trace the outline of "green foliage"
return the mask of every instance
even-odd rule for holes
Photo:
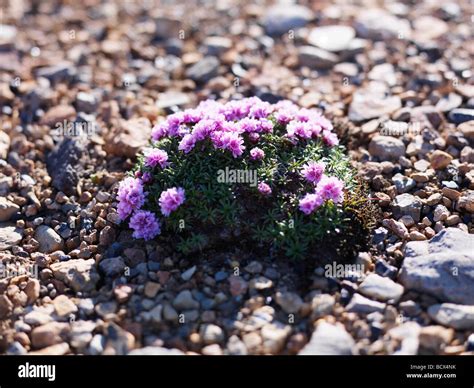
[[[356,224],[358,229],[357,236],[351,246],[340,250],[342,256],[349,256],[360,246],[370,227],[370,220],[357,221],[362,216],[358,212],[367,202],[365,193],[357,180],[342,146],[329,148],[317,140],[300,141],[295,144],[279,134],[278,126],[273,133],[263,134],[257,145],[266,153],[263,160],[253,161],[248,154],[254,145],[245,137],[245,154],[235,159],[229,152],[214,148],[208,140],[199,144],[187,154],[178,150],[178,138],[165,138],[152,145],[168,152],[170,165],[164,169],[159,168],[151,169],[145,166],[143,156],[139,158],[136,169],[142,172],[150,172],[154,178],[148,187],[147,208],[159,214],[158,199],[163,190],[173,187],[184,187],[186,195],[186,202],[169,216],[162,226],[162,234],[180,253],[187,254],[212,246],[244,245],[247,250],[265,250],[279,256],[283,255],[293,259],[316,259],[328,249],[334,249],[347,242],[342,236],[350,236]],[[326,174],[343,180],[346,188],[346,199],[341,206],[328,201],[312,214],[306,215],[299,210],[298,201],[314,188],[300,177],[302,166],[311,161],[326,163]],[[255,186],[249,183],[223,183],[218,181],[219,170],[238,170],[255,172],[258,182],[265,182],[272,188],[272,195],[263,196]]]

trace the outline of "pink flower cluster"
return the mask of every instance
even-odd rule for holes
[[[324,143],[330,147],[338,144],[338,139],[336,134],[332,132],[332,126],[330,122],[316,111],[311,109],[301,108],[289,101],[281,101],[273,105],[263,101],[256,97],[252,97],[223,104],[212,100],[201,102],[196,109],[190,109],[170,115],[167,119],[154,127],[152,133],[152,140],[157,141],[165,137],[180,137],[179,149],[185,153],[191,152],[199,142],[209,139],[215,148],[229,151],[235,159],[245,152],[244,135],[253,143],[257,143],[262,133],[271,133],[274,129],[275,123],[286,128],[285,136],[295,142],[299,139],[321,138]],[[251,158],[255,160],[263,157],[261,152],[253,151]]]
[[[161,209],[162,214],[167,217],[174,211],[182,204],[184,203],[185,199],[185,193],[184,189],[180,188],[171,188],[161,193],[159,200],[159,204]]]
[[[133,229],[134,231],[132,235],[135,238],[142,238],[146,240],[150,240],[157,236],[160,232],[160,226],[158,221],[153,213],[149,211],[139,210],[138,209],[130,219],[129,227]]]
[[[118,211],[119,217],[123,220],[127,218],[132,213],[136,210],[140,209],[144,205],[146,194],[148,194],[144,192],[143,185],[140,179],[129,177],[121,182],[119,186],[117,197],[119,202],[118,205]]]
[[[118,201],[117,211],[120,219],[123,220],[130,216],[129,227],[134,230],[133,235],[134,238],[142,238],[146,240],[154,239],[161,232],[159,220],[151,211],[141,210],[141,208],[145,203],[145,199],[148,193],[144,191],[144,179],[149,177],[144,174],[140,177],[126,177],[119,185],[117,197]],[[180,188],[172,188],[162,192],[159,201],[161,211],[164,216],[168,216],[182,204],[184,203],[185,197],[184,189]],[[163,164],[166,163],[166,159],[159,157]],[[157,164],[162,164],[158,161]]]
[[[323,174],[322,175],[315,186],[315,192],[306,194],[299,202],[299,209],[304,213],[308,215],[315,211],[317,209],[326,201],[331,200],[335,203],[341,203],[344,199],[344,182],[336,177],[329,177]]]
[[[315,110],[301,108],[289,101],[281,101],[273,105],[263,101],[256,97],[252,97],[223,104],[212,100],[203,101],[194,109],[188,109],[168,116],[166,120],[156,125],[152,131],[152,142],[165,138],[177,138],[179,151],[187,154],[200,145],[211,144],[214,149],[229,152],[235,159],[247,154],[250,160],[257,162],[265,159],[265,152],[257,146],[263,135],[276,131],[295,145],[300,141],[319,139],[328,147],[338,145],[338,139],[330,122]],[[163,150],[152,147],[145,150],[143,162],[144,171],[137,171],[134,177],[128,177],[120,183],[118,191],[118,215],[123,220],[129,218],[129,225],[133,232],[133,237],[149,240],[160,234],[160,221],[153,212],[144,209],[147,193],[143,187],[152,183],[156,168],[164,169],[170,166],[169,155]],[[303,166],[302,173],[303,178],[315,186],[315,192],[307,195],[299,201],[300,209],[308,215],[329,199],[338,204],[343,200],[343,182],[336,178],[324,175],[325,167],[324,163],[311,162]],[[186,201],[184,188],[172,187],[162,192],[157,201],[163,217],[168,217]],[[273,193],[270,185],[261,181],[257,188],[259,193],[264,196],[269,196]],[[248,152],[245,145],[250,145]]]
[[[144,151],[145,158],[145,165],[148,167],[155,168],[158,164],[161,168],[165,168],[168,164],[168,155],[165,151],[158,149],[151,148]]]
[[[320,181],[322,177],[326,167],[324,163],[319,163],[311,162],[303,166],[302,173],[303,177],[309,182],[316,185]]]

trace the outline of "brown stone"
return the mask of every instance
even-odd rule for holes
[[[40,294],[40,284],[38,280],[36,279],[30,279],[27,284],[24,290],[27,296],[27,304],[31,304],[33,303],[39,298]]]
[[[51,322],[38,327],[32,330],[31,337],[32,344],[34,348],[42,348],[54,345],[63,342],[62,336],[66,333],[69,327],[69,323]]]
[[[111,155],[129,157],[135,157],[140,150],[147,145],[150,139],[151,131],[151,124],[147,118],[138,118],[125,121],[121,121],[118,128],[110,132],[109,136],[106,138],[105,151]]]
[[[0,295],[0,319],[2,320],[8,317],[11,313],[13,308],[13,304],[6,295]]]
[[[461,194],[459,191],[453,189],[447,188],[449,187],[445,187],[442,189],[442,193],[443,195],[451,200],[456,201],[458,200]]]
[[[64,121],[67,121],[75,118],[76,114],[74,107],[67,105],[59,105],[49,109],[46,113],[41,119],[40,123],[43,125],[47,125],[51,127],[55,127],[58,125],[63,125]]]
[[[445,152],[440,150],[437,150],[432,153],[430,158],[431,166],[436,170],[443,169],[447,167],[451,162],[453,158],[451,155]]]
[[[474,138],[474,120],[473,120],[462,123],[458,127],[458,128],[463,134],[466,138],[473,140]]]

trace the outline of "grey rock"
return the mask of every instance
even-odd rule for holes
[[[156,306],[144,315],[146,319],[147,320],[155,323],[159,323],[162,322],[163,305],[156,305]]]
[[[76,349],[80,351],[86,348],[89,344],[93,338],[93,334],[92,333],[96,326],[96,323],[92,321],[77,321],[72,324],[72,329],[70,335],[70,345]]]
[[[182,290],[176,297],[173,302],[173,306],[179,310],[190,310],[199,308],[199,302],[195,300],[194,299],[191,292],[188,290]]]
[[[444,96],[437,102],[436,107],[436,109],[443,112],[448,112],[457,108],[462,105],[462,97],[459,95],[455,93],[450,93],[446,96]]]
[[[0,49],[5,50],[9,50],[13,48],[16,40],[18,30],[15,26],[3,24],[0,24]]]
[[[416,186],[416,182],[414,179],[407,177],[400,173],[398,173],[392,177],[392,181],[395,185],[396,188],[399,193],[405,193],[409,191],[415,187]]]
[[[96,97],[92,94],[84,92],[78,92],[76,96],[76,107],[79,112],[92,113],[97,109],[98,103]]]
[[[181,30],[183,30],[183,24],[180,19],[167,16],[160,16],[154,18],[155,24],[155,36],[162,39],[167,38],[171,38],[178,37]]]
[[[382,312],[385,308],[385,304],[380,302],[371,300],[359,294],[355,293],[352,297],[349,303],[346,307],[346,311],[351,312],[362,314],[369,314],[375,312]]]
[[[381,40],[398,37],[405,38],[409,38],[411,34],[411,28],[408,21],[397,17],[382,9],[374,8],[369,8],[361,11],[357,17],[355,26],[359,36],[366,38],[377,40]]]
[[[250,273],[253,274],[257,274],[261,273],[263,269],[263,265],[259,262],[254,260],[255,261],[250,262],[244,269],[245,271]]]
[[[181,278],[185,281],[186,281],[190,280],[196,271],[197,267],[196,266],[192,266],[192,267],[188,269],[184,272],[181,274]]]
[[[55,263],[51,265],[51,270],[53,271],[53,275],[58,279],[62,281],[69,286],[75,291],[87,292],[95,290],[97,283],[100,278],[95,268],[95,263],[94,259],[90,259],[86,260],[82,259],[76,259],[63,262]]]
[[[156,102],[156,106],[163,109],[175,106],[182,106],[190,103],[190,99],[188,95],[184,93],[173,91],[168,91],[170,92],[161,93],[158,98]]]
[[[5,132],[0,132],[0,159],[7,159],[11,141],[9,135]],[[2,98],[1,95],[1,90],[0,92],[0,102]]]
[[[97,304],[95,307],[95,311],[102,319],[107,320],[114,318],[116,312],[118,307],[117,303],[114,299],[110,301],[102,302]]]
[[[458,124],[473,120],[474,120],[474,109],[454,109],[449,113],[448,117],[450,121],[456,124]]]
[[[213,324],[202,324],[200,330],[200,336],[205,344],[207,345],[212,344],[219,343],[223,342],[224,338],[224,333],[222,329],[218,326]]]
[[[8,200],[4,197],[0,197],[0,222],[9,221],[13,215],[17,213],[20,209],[20,207],[16,204]]]
[[[470,306],[447,303],[440,304],[433,305],[428,308],[428,313],[431,318],[440,324],[459,330],[467,330],[474,331],[474,306]]]
[[[329,26],[317,27],[312,29],[308,37],[308,43],[327,51],[336,52],[344,50],[348,48],[350,43],[355,36],[355,31],[351,26],[337,25],[333,25]]]
[[[91,315],[94,311],[94,301],[90,298],[84,298],[79,300],[78,306],[79,310],[86,315]]]
[[[162,355],[171,356],[184,355],[184,353],[178,349],[170,349],[162,347],[156,346],[149,346],[142,348],[133,350],[128,353],[128,355],[148,355],[146,356],[155,355]]]
[[[316,331],[313,333],[309,342],[299,353],[299,355],[352,355],[356,353],[355,348],[355,341],[351,336],[342,326],[330,324],[322,321],[317,327]]]
[[[419,304],[414,301],[410,300],[406,301],[404,301],[399,304],[399,308],[401,312],[407,315],[407,316],[414,317],[420,314],[422,310]]]
[[[89,344],[88,350],[88,354],[93,355],[101,355],[104,350],[106,343],[106,338],[104,335],[100,334],[95,334]]]
[[[333,310],[335,303],[335,299],[332,295],[328,294],[319,294],[314,296],[311,302],[311,310],[312,308],[311,319],[316,320],[326,315],[329,315]]]
[[[176,322],[178,319],[178,314],[174,308],[169,304],[165,304],[163,308],[163,318],[168,321],[172,322]]]
[[[374,90],[368,89],[361,89],[354,93],[352,101],[349,110],[349,120],[356,122],[361,122],[376,118],[393,113],[402,107],[401,100],[399,96],[385,96],[384,94]]]
[[[113,257],[111,258],[106,258],[101,260],[99,264],[99,269],[108,277],[113,278],[122,275],[126,266],[123,257]]]
[[[474,235],[468,234],[457,228],[445,228],[428,241],[413,241],[406,244],[405,255],[399,278],[400,282],[408,289],[431,294],[443,301],[464,304],[474,304],[474,265]]]
[[[371,155],[377,157],[381,160],[397,160],[405,154],[405,146],[403,142],[399,139],[394,137],[388,136],[375,136],[371,141],[369,145],[369,151]]]
[[[390,86],[393,86],[397,84],[397,78],[395,73],[395,69],[393,65],[389,63],[384,63],[382,64],[376,65],[372,68],[368,74],[368,77],[370,80],[383,82]]]
[[[277,5],[269,8],[263,18],[262,23],[268,35],[279,35],[287,33],[291,30],[305,26],[314,17],[313,13],[309,8],[299,5]]]
[[[298,49],[298,58],[300,66],[306,66],[311,68],[322,69],[329,69],[338,63],[339,59],[337,55],[328,51],[324,50],[311,46],[303,46]]]
[[[204,83],[208,81],[217,75],[220,63],[216,57],[212,56],[207,56],[202,59],[190,67],[186,72],[186,76],[191,79],[198,83]]]
[[[398,350],[394,352],[394,355],[417,355],[419,346],[419,336],[421,328],[417,322],[407,322],[396,326],[391,329],[387,333],[389,337],[393,339],[401,342],[401,346]]]
[[[368,297],[376,299],[382,301],[387,301],[392,300],[397,302],[403,294],[404,290],[403,286],[386,277],[383,277],[376,274],[369,274],[360,285],[358,289],[359,292]]]
[[[232,40],[226,37],[216,36],[210,36],[205,39],[203,43],[206,49],[208,55],[214,56],[215,55],[219,55],[228,50],[232,47]]]
[[[392,209],[394,217],[398,219],[404,216],[411,216],[415,222],[419,222],[421,217],[422,203],[421,199],[413,195],[406,193],[395,196]]]
[[[6,353],[8,355],[23,355],[27,354],[27,350],[19,343],[20,342],[14,341],[9,347]],[[1,46],[1,42],[0,44]]]
[[[52,311],[47,311],[43,309],[35,309],[27,313],[24,317],[24,321],[29,325],[37,326],[38,325],[43,325],[53,320],[52,313]]]
[[[288,336],[291,332],[291,328],[289,325],[285,325],[277,321],[263,326],[261,330],[262,343],[263,352],[267,354],[277,354],[282,351],[285,345],[286,340]]]
[[[275,298],[276,302],[282,308],[284,312],[289,313],[297,313],[303,305],[303,302],[301,298],[298,294],[291,292],[277,292]]]
[[[8,249],[19,244],[23,237],[23,230],[17,227],[12,223],[0,223],[0,251]]]
[[[35,74],[39,77],[44,77],[48,79],[51,83],[55,84],[59,82],[66,82],[70,81],[76,72],[75,68],[74,68],[72,63],[68,62],[63,62],[52,66],[43,67],[39,69]]]
[[[59,250],[63,249],[64,244],[62,238],[50,227],[46,225],[40,225],[35,232],[35,238],[39,244],[39,251],[43,253],[50,253]]]
[[[47,158],[47,166],[48,172],[52,179],[52,186],[68,195],[72,195],[76,193],[76,187],[83,170],[83,162],[87,155],[86,147],[86,143],[84,140],[77,138],[64,138],[50,153]]]
[[[227,353],[230,355],[247,355],[248,353],[247,349],[244,343],[240,339],[238,336],[234,335],[229,338],[229,339],[227,343]]]

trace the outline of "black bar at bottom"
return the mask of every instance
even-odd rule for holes
[[[195,386],[199,383],[222,386],[233,382],[252,386],[258,383],[268,386],[273,381],[283,383],[289,379],[297,383],[305,382],[311,386],[327,386],[332,382],[338,386],[346,383],[350,386],[379,387],[384,386],[407,387],[474,387],[474,356],[431,357],[391,356],[356,356],[352,357],[334,356],[246,356],[242,357],[164,356],[69,356],[61,357],[1,356],[0,361],[0,388],[8,388],[30,386],[51,386],[64,387],[69,385],[106,383],[108,387],[114,384],[137,387],[174,382],[180,386],[187,383]]]

